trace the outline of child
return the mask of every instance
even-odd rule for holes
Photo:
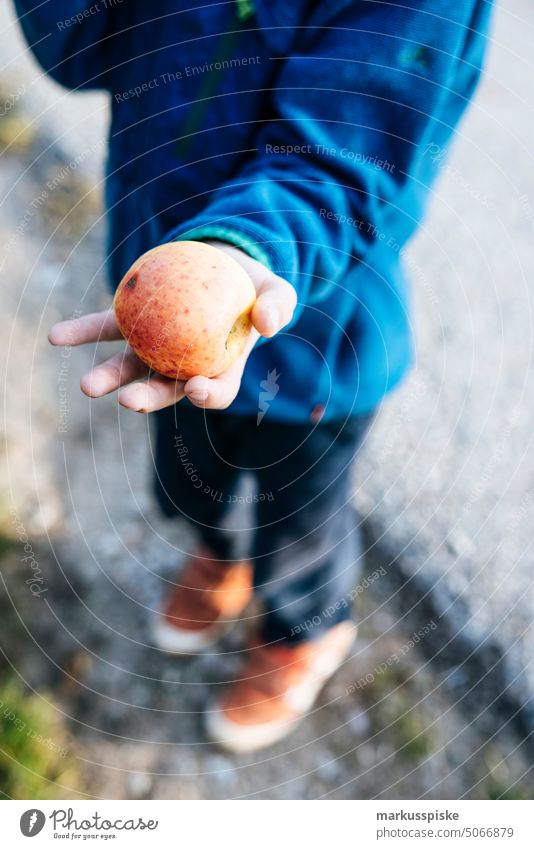
[[[22,27],[40,63],[56,80],[75,90],[99,87],[109,91],[112,111],[106,191],[109,220],[109,275],[114,287],[140,253],[172,239],[206,240],[236,258],[250,273],[259,295],[252,316],[259,339],[229,371],[214,380],[199,375],[183,384],[150,374],[129,348],[82,378],[82,391],[95,398],[120,388],[119,403],[140,413],[154,413],[156,435],[156,493],[166,515],[185,517],[198,531],[199,547],[190,557],[155,626],[155,641],[166,652],[199,652],[213,645],[227,623],[239,617],[254,591],[262,602],[263,617],[236,681],[205,714],[209,736],[233,751],[255,750],[285,736],[310,709],[321,686],[349,654],[354,633],[349,609],[360,560],[358,527],[350,507],[350,465],[378,403],[404,376],[411,358],[406,284],[399,253],[420,221],[436,168],[429,151],[444,150],[479,78],[491,4],[485,0],[406,0],[401,4],[363,0],[239,0],[190,8],[190,3],[162,0],[155,5],[117,0],[15,0]],[[120,338],[111,311],[56,325],[49,334],[53,344],[79,344]],[[221,526],[244,470],[255,476],[253,527],[228,533]]]

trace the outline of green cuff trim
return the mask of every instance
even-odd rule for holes
[[[215,239],[229,243],[241,249],[254,259],[260,262],[270,270],[273,271],[272,263],[270,258],[266,252],[253,240],[243,233],[221,225],[204,225],[192,229],[182,234],[176,238],[176,241],[193,240]]]

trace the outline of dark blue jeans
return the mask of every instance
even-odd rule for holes
[[[253,562],[255,593],[260,597],[265,613],[263,633],[267,640],[293,640],[313,638],[351,615],[350,596],[360,570],[361,550],[359,524],[351,502],[351,467],[373,415],[323,424],[291,424],[263,419],[258,426],[256,419],[224,413],[203,412],[184,402],[176,406],[156,413],[156,495],[166,516],[181,516],[194,525],[206,545],[223,561],[245,556]],[[231,533],[223,525],[231,509],[236,511]],[[246,472],[254,482],[250,491],[244,491],[241,483]]]

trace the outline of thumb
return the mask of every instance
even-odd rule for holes
[[[272,337],[291,321],[297,304],[297,296],[294,287],[286,281],[276,275],[272,274],[267,277],[258,289],[258,296],[251,314],[252,323],[261,335],[265,337]]]

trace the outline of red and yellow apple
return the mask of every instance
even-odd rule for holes
[[[228,254],[204,242],[178,241],[164,244],[144,254],[133,264],[120,283],[114,299],[114,308],[117,324],[123,336],[140,359],[155,371],[170,378],[184,380],[196,375],[214,377],[226,370],[242,353],[249,338],[252,327],[250,316],[256,297],[255,287],[246,271]]]

